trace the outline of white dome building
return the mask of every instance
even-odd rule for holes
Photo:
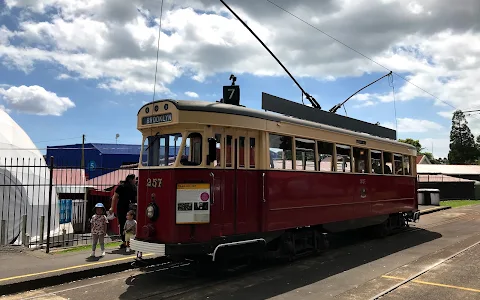
[[[30,138],[20,126],[4,111],[0,109],[0,218],[6,229],[0,228],[0,233],[4,235],[4,243],[18,245],[23,244],[21,231],[22,227],[22,215],[27,217],[26,227],[27,241],[31,244],[39,243],[41,231],[41,215],[45,218],[43,233],[44,233],[43,241],[46,242],[49,198],[50,171],[42,155]],[[51,237],[58,236],[60,232],[58,211],[59,203],[55,188],[52,188],[51,229]]]

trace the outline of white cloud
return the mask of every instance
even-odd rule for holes
[[[11,110],[7,108],[3,105],[0,105],[0,110],[2,110],[8,113],[12,112],[11,111]]]
[[[454,111],[453,110],[451,111],[443,111],[437,112],[438,115],[451,120],[453,116]]]
[[[292,1],[278,0],[277,3],[305,20],[311,20],[315,25],[438,97],[461,109],[476,107],[480,93],[480,36],[477,13],[480,9],[480,0],[463,0],[461,6],[452,6],[449,0],[425,1],[412,0],[304,1]],[[160,1],[135,0],[129,1],[105,0],[6,0],[6,8],[17,8],[46,15],[41,21],[26,14],[15,29],[0,28],[0,62],[9,67],[29,72],[36,68],[38,63],[60,66],[59,79],[73,78],[98,81],[98,87],[118,92],[152,92],[155,67]],[[178,0],[165,4],[160,45],[157,91],[162,94],[171,94],[169,87],[175,80],[183,76],[204,82],[209,76],[224,72],[248,73],[260,76],[285,76],[284,71],[245,28],[217,0]],[[320,80],[329,81],[376,72],[385,73],[385,69],[373,63],[264,1],[236,1],[232,6],[282,61],[296,77],[312,77]],[[439,114],[450,109],[421,90],[393,75],[397,102],[427,99],[438,106]],[[355,108],[393,101],[393,93],[357,95]],[[469,118],[472,131],[480,131],[480,121]]]
[[[50,115],[59,116],[69,109],[75,107],[75,104],[67,97],[58,97],[55,93],[47,91],[43,87],[35,85],[33,86],[22,86],[16,87],[14,86],[7,89],[0,88],[0,94],[7,105],[8,109],[13,109],[24,113],[42,115]]]
[[[191,91],[188,91],[184,93],[186,96],[193,98],[197,98],[200,96],[196,93]]]
[[[449,138],[450,137],[446,136],[443,138],[424,138],[419,139],[420,144],[424,147],[424,151],[433,153],[434,157],[437,158],[446,158],[448,157],[449,147]]]
[[[444,129],[443,125],[427,120],[415,119],[409,118],[397,118],[397,127],[398,125],[397,131],[400,133],[422,133],[434,131],[438,131]],[[385,122],[380,125],[390,128],[396,129],[395,123],[389,122]]]

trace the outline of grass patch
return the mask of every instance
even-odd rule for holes
[[[449,206],[453,208],[458,207],[471,205],[480,204],[480,200],[448,200],[446,201],[440,201],[440,206]]]
[[[71,247],[68,248],[56,251],[52,251],[53,254],[62,254],[67,253],[78,252],[87,250],[91,250],[92,245],[83,245],[79,246]],[[107,242],[109,243],[105,243],[105,248],[118,247],[123,242]],[[99,249],[99,245],[97,245],[98,250]]]

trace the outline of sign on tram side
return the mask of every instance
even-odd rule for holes
[[[167,113],[167,114],[156,115],[152,116],[147,116],[142,118],[142,125],[156,124],[170,122],[172,121],[172,115],[171,113]]]

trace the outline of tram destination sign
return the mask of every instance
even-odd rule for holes
[[[172,121],[172,116],[171,112],[166,114],[151,116],[147,116],[142,118],[142,125],[156,124],[170,122]]]

